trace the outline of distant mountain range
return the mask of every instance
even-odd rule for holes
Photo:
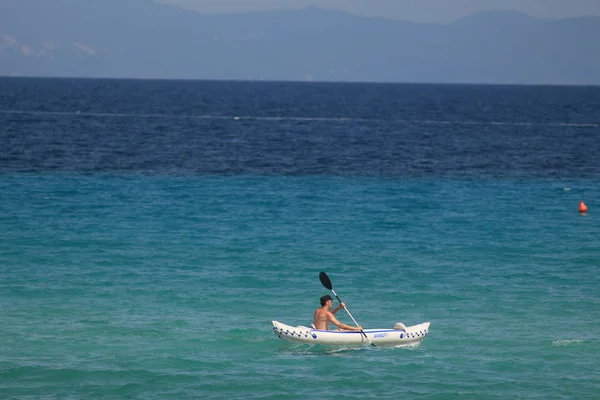
[[[586,17],[555,20],[541,20],[522,13],[502,11],[484,12],[460,19],[451,24],[428,24],[377,18],[360,17],[343,12],[311,8],[301,10],[207,15],[146,0],[1,0],[0,5],[0,75],[33,76],[201,79],[356,81],[405,82],[550,84],[600,84],[600,17]]]

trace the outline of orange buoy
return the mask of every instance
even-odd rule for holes
[[[587,212],[588,211],[588,207],[585,204],[583,200],[581,200],[579,206],[579,212],[582,213],[582,214]]]

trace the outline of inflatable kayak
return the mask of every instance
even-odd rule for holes
[[[275,335],[284,340],[297,343],[345,346],[364,345],[370,345],[361,332],[355,331],[317,330],[311,327],[299,326],[293,327],[276,321],[272,321],[273,329]],[[429,332],[430,321],[413,326],[407,327],[400,323],[393,329],[364,329],[364,332],[370,341],[377,346],[393,346],[420,343]]]

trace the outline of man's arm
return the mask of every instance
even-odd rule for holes
[[[332,314],[334,314],[341,309],[345,307],[345,303],[341,302],[343,303],[340,303],[337,307],[332,310],[331,311]]]
[[[353,331],[358,330],[358,331],[362,330],[362,326],[356,326],[356,327],[341,323],[341,322],[336,319],[334,315],[330,312],[327,315],[329,321],[340,329],[345,330],[349,330]]]

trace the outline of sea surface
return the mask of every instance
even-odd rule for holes
[[[600,391],[600,87],[351,84],[271,82],[229,82],[0,78],[0,399],[305,399],[309,398],[378,399],[599,399]],[[431,321],[430,333],[419,346],[398,348],[335,348],[292,344],[278,339],[271,330],[272,319],[291,325],[309,325],[320,296],[329,293],[318,280],[319,271],[327,271],[336,292],[364,328],[391,328],[397,321],[409,325]],[[577,212],[581,199],[590,208],[585,216]],[[336,315],[345,323],[353,322],[341,312]]]

